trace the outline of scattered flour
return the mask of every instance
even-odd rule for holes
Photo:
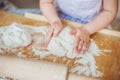
[[[81,59],[76,60],[75,63],[79,63],[83,65],[81,66],[76,66],[72,69],[70,71],[74,73],[75,72],[77,72],[77,74],[83,74],[87,76],[98,77],[102,77],[102,73],[101,72],[97,70],[96,62],[93,55],[88,53],[87,53],[83,55]]]
[[[103,52],[107,52],[105,53],[112,52],[112,50],[111,50],[100,50]]]
[[[42,51],[38,50],[33,47],[32,49],[35,55],[42,57],[40,58],[44,58],[49,55],[50,55],[50,52],[46,51]]]
[[[25,58],[27,56],[21,53],[23,52],[18,52],[17,55],[19,57]]]
[[[10,27],[6,26],[7,27],[1,27],[0,30],[0,52],[2,52],[2,50],[1,48],[11,48],[24,47],[32,43],[30,42],[33,41],[34,41],[34,45],[32,45],[32,53],[33,51],[34,55],[42,57],[40,58],[45,58],[47,56],[52,54],[59,57],[65,57],[70,58],[72,59],[77,58],[74,64],[82,64],[81,66],[79,65],[74,66],[73,68],[69,70],[69,71],[73,73],[77,72],[77,74],[82,74],[87,76],[98,77],[102,77],[103,74],[97,69],[96,62],[94,56],[100,56],[102,52],[97,45],[94,40],[91,39],[90,47],[86,53],[82,54],[78,54],[74,51],[73,47],[74,49],[75,37],[72,35],[70,35],[71,28],[69,27],[64,28],[58,36],[59,37],[52,38],[51,42],[50,43],[47,48],[48,49],[44,51],[44,49],[41,45],[44,41],[44,37],[46,34],[48,30],[48,28],[44,26],[39,27],[35,27],[26,25],[22,25],[17,23],[14,23],[9,26]],[[34,34],[36,33],[41,33],[42,35],[41,37]],[[22,56],[22,53],[18,53],[18,56]],[[56,61],[56,57],[54,61],[53,59],[54,63]],[[62,59],[65,61],[66,61],[66,58]],[[68,64],[71,62],[69,61],[66,63]],[[4,35],[3,33],[4,31]],[[25,57],[24,55],[23,57]]]

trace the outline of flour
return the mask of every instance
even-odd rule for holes
[[[65,56],[69,58],[73,58],[78,57],[78,55],[74,50],[74,46],[73,46],[75,42],[75,39],[73,35],[70,35],[70,32],[71,28],[69,27],[65,27],[67,28],[64,28],[58,36],[59,37],[52,38],[52,39],[47,48],[51,53],[60,57]]]
[[[23,52],[18,52],[17,55],[18,57],[25,58],[27,56],[22,53]]]
[[[69,27],[65,27],[67,28],[64,28],[58,36],[59,37],[52,38],[52,39],[47,48],[51,53],[60,57],[65,56],[69,58],[73,58],[82,56],[82,54],[77,54],[74,49],[75,39],[76,38],[72,35],[70,35],[71,28]],[[99,48],[97,46],[95,42],[91,39],[90,47],[87,52],[86,52],[83,54],[89,53],[94,55],[99,56],[101,52]]]
[[[104,50],[100,50],[103,52],[107,52],[106,53],[112,52],[112,50],[106,50],[108,49]]]
[[[51,52],[46,51],[42,51],[38,50],[33,47],[32,49],[34,53],[34,54],[38,56],[39,55],[42,59],[51,54],[49,53]]]
[[[91,39],[90,47],[87,52],[86,52],[83,54],[77,54],[74,50],[75,37],[72,35],[70,35],[71,28],[69,27],[65,27],[67,28],[64,28],[58,36],[59,37],[52,38],[52,39],[49,45],[48,44],[48,48],[47,48],[51,53],[60,57],[64,57],[65,56],[69,58],[75,58],[77,57],[81,59],[78,59],[74,62],[78,64],[83,64],[80,66],[76,66],[72,69],[69,71],[73,73],[76,72],[78,73],[76,74],[83,74],[87,76],[97,77],[101,77],[102,75],[102,73],[101,72],[97,70],[96,62],[94,56],[99,56],[101,55],[101,51],[96,44],[94,40]],[[69,62],[69,60],[67,64],[71,63]]]
[[[102,77],[103,74],[99,71],[97,69],[96,62],[94,56],[100,56],[102,52],[101,51],[96,44],[94,40],[91,39],[90,47],[87,52],[86,52],[83,54],[77,54],[74,50],[75,37],[72,35],[70,35],[71,28],[69,27],[65,27],[67,28],[64,28],[58,36],[59,37],[56,37],[52,38],[52,39],[47,48],[49,52],[48,51],[46,55],[46,52],[42,52],[39,50],[33,49],[33,50],[37,56],[38,55],[42,56],[42,58],[43,58],[48,55],[52,54],[57,56],[60,57],[65,57],[73,59],[73,58],[77,58],[77,57],[81,59],[77,59],[75,62],[76,65],[76,63],[79,64],[83,64],[80,66],[76,66],[69,71],[73,73],[77,72],[77,74],[83,74],[87,76],[98,77]],[[47,30],[43,29],[45,30],[41,29],[43,30],[42,32],[46,33]],[[69,61],[65,64],[69,64],[71,62]]]
[[[98,77],[102,77],[103,74],[99,71],[97,69],[96,62],[93,55],[88,53],[87,53],[83,55],[81,59],[76,60],[75,63],[79,63],[83,65],[79,66],[76,66],[72,69],[70,70],[72,73],[77,72],[77,74],[83,74],[87,76]]]
[[[0,80],[9,80],[4,76],[0,75]]]
[[[28,31],[24,30],[24,28],[23,28],[19,25],[17,23],[13,23],[13,24],[8,27],[9,26],[3,27],[1,27],[0,30],[0,48],[13,48],[22,47],[26,46],[30,44],[32,39],[31,38],[31,37]]]
[[[11,51],[13,47],[14,48],[22,47],[21,49],[22,51],[23,47],[27,47],[29,45],[32,47],[29,49],[32,49],[31,52],[32,53],[36,56],[40,56],[42,59],[52,54],[53,55],[59,57],[63,57],[63,61],[65,61],[67,60],[66,58],[76,59],[75,63],[74,61],[74,67],[69,70],[69,72],[73,73],[77,72],[76,73],[81,75],[82,74],[87,76],[98,77],[102,77],[103,74],[98,70],[94,56],[100,56],[102,52],[97,45],[94,40],[91,39],[90,42],[90,46],[88,50],[88,51],[83,54],[77,54],[74,50],[75,37],[72,35],[70,35],[71,28],[68,26],[63,29],[57,37],[52,38],[52,39],[47,48],[44,48],[42,45],[44,41],[44,38],[47,32],[48,32],[48,28],[45,26],[35,27],[27,25],[17,24],[19,23],[14,23],[9,26],[3,27],[0,28],[0,52],[2,52],[3,54],[2,48],[6,49],[7,51],[8,47]],[[12,51],[16,54],[21,57],[25,57],[26,56],[21,54],[23,53],[19,51],[17,54],[16,51]],[[54,58],[53,62],[56,62],[57,60],[57,58]],[[70,64],[70,60],[68,60],[67,65],[68,64]],[[75,65],[76,64],[83,64],[81,65]]]

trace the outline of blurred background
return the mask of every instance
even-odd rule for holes
[[[0,0],[0,7],[1,7],[7,10],[10,10],[10,9],[39,9],[39,0]],[[112,27],[114,30],[119,30],[120,31],[120,5],[119,6],[118,14],[115,20],[114,20],[114,22],[111,24],[112,25]],[[120,4],[120,1],[119,1],[119,4]],[[7,7],[5,7],[7,5]],[[4,7],[3,6],[4,6]],[[4,7],[5,7],[5,8]]]

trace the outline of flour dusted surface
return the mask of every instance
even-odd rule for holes
[[[41,56],[39,57],[43,59],[47,56],[51,55],[55,55],[54,60],[52,61],[56,62],[58,56],[59,57],[64,57],[77,60],[74,63],[73,68],[70,68],[69,72],[73,73],[82,74],[87,76],[98,77],[102,77],[103,74],[98,70],[94,56],[99,56],[101,55],[101,51],[98,47],[94,40],[91,39],[90,47],[86,53],[82,54],[78,54],[74,51],[73,47],[74,49],[75,37],[72,35],[70,35],[71,28],[67,26],[67,27],[64,28],[58,36],[59,37],[52,38],[51,42],[50,43],[47,48],[43,47],[44,39],[45,36],[48,30],[47,26],[35,27],[27,25],[17,24],[19,23],[14,23],[9,26],[3,27],[0,28],[0,38],[1,36],[0,43],[0,53],[4,53],[4,51],[5,51],[9,48],[11,49],[10,51],[18,55],[19,56],[24,57],[26,56],[21,54],[25,52],[24,51],[22,52],[23,49],[28,46],[29,55],[30,54],[34,54],[36,56]],[[66,63],[70,64],[70,60]],[[67,59],[63,58],[64,61],[67,61],[65,60]],[[74,65],[76,64],[82,64],[80,65]],[[2,49],[3,47],[4,49],[3,51]],[[17,50],[18,48],[20,49],[18,50]],[[31,45],[29,46],[27,45]],[[20,48],[18,47],[22,47]],[[3,34],[4,33],[6,34]]]

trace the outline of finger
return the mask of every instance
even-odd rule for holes
[[[87,52],[88,50],[90,45],[90,41],[88,41],[85,43],[86,49]]]
[[[51,28],[47,34],[45,38],[45,46],[47,47],[53,35],[54,28]]]
[[[84,38],[84,44],[86,47],[87,50],[89,46],[89,44],[90,42],[89,37],[85,37],[87,38]]]
[[[90,44],[86,42],[84,42],[82,50],[82,53],[86,53],[84,52],[88,51],[89,47]]]
[[[78,53],[80,53],[81,52],[83,47],[83,42],[84,44],[83,40],[80,40],[78,47]]]
[[[90,41],[90,38],[88,37],[86,37],[86,40],[85,40],[88,45]]]
[[[72,29],[70,33],[72,35],[76,35],[76,31],[77,33],[76,29]]]
[[[84,37],[83,35],[83,39],[85,47],[88,48],[89,46],[89,37]]]
[[[84,42],[81,53],[85,53],[87,50],[87,44]]]
[[[76,37],[75,45],[74,48],[76,52],[77,54],[78,52],[78,45],[80,40],[79,37]]]
[[[57,28],[57,26],[56,26],[53,33],[53,37],[54,37],[58,36],[59,32],[60,34],[61,28]]]

